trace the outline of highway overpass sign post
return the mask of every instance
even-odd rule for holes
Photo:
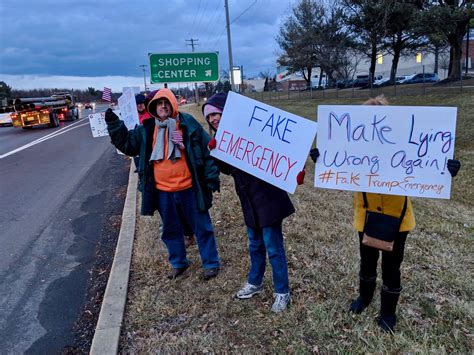
[[[183,82],[187,83],[196,82],[211,82],[218,81],[219,75],[218,54],[215,52],[205,53],[193,52],[191,53],[158,54],[150,53],[149,55],[151,78],[151,84],[162,83],[176,83]]]

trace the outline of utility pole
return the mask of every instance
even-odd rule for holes
[[[229,78],[231,86],[231,90],[233,91],[235,90],[233,78],[233,65],[232,50],[231,39],[230,24],[229,15],[228,0],[225,0],[226,23],[227,31],[228,47],[229,67]]]
[[[144,64],[138,66],[141,67],[143,69],[144,81],[144,89],[146,95],[147,92],[146,79],[146,75],[145,68],[148,66]]]
[[[469,50],[470,32],[470,22],[468,22],[467,27],[466,44],[465,62],[465,73],[467,76],[468,72],[469,56]]]
[[[200,45],[197,43],[199,40],[200,39],[195,39],[191,38],[191,39],[185,41],[190,43],[186,43],[187,46],[191,46],[192,48],[192,52],[195,52],[195,46]],[[198,87],[197,83],[194,84],[195,90],[195,99],[198,106],[199,106],[199,98]]]

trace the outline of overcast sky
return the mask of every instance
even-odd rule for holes
[[[224,0],[50,0],[0,0],[0,79],[14,88],[54,87],[79,88],[109,86],[118,91],[122,86],[143,85],[143,73],[140,64],[148,64],[148,53],[170,53],[191,52],[191,47],[186,45],[185,39],[199,39],[196,51],[219,51],[220,69],[228,69],[227,40],[225,22]],[[261,71],[269,70],[275,73],[278,48],[275,40],[280,24],[288,15],[295,0],[229,0],[231,24],[233,60],[234,65],[243,65],[245,76],[255,76]],[[149,70],[146,77],[149,83]]]

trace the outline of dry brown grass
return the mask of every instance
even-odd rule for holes
[[[472,352],[473,346],[473,236],[474,226],[472,196],[474,122],[467,117],[474,111],[474,98],[466,95],[457,100],[434,97],[396,99],[396,104],[445,104],[459,106],[457,153],[464,165],[459,177],[455,179],[452,200],[414,199],[418,227],[409,236],[402,271],[404,289],[400,300],[398,332],[393,336],[381,333],[375,323],[379,304],[378,297],[363,315],[353,316],[347,311],[350,301],[357,293],[358,251],[356,234],[352,228],[352,193],[312,188],[313,165],[309,162],[306,181],[292,197],[297,212],[283,223],[286,243],[293,302],[287,313],[276,315],[271,313],[272,287],[270,267],[266,274],[265,293],[245,301],[234,299],[233,294],[245,281],[248,268],[247,239],[240,207],[231,178],[222,175],[222,191],[215,195],[214,206],[211,211],[222,261],[222,270],[217,279],[206,282],[201,279],[200,261],[196,245],[189,249],[191,267],[181,279],[170,281],[165,278],[169,270],[166,253],[158,233],[159,217],[138,217],[128,303],[121,340],[121,353],[162,352],[237,352],[241,353],[326,352]],[[278,106],[310,118],[315,117],[316,101],[282,101]],[[190,105],[184,109],[201,119],[200,109]],[[349,99],[337,103],[352,103]]]

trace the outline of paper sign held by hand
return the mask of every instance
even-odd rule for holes
[[[109,134],[107,129],[107,125],[105,121],[105,112],[101,112],[99,113],[89,114],[88,117],[91,129],[92,134],[94,138],[108,136]],[[114,110],[113,112],[118,116],[120,117],[121,115],[120,110]]]
[[[304,167],[312,143],[316,134],[317,126],[315,122],[235,93],[229,92],[228,96],[216,136],[217,146],[211,151],[211,155],[250,174],[255,176],[288,192],[294,193],[297,185],[296,176]]]
[[[317,143],[320,154],[315,171],[315,186],[334,189],[433,198],[450,198],[451,177],[447,169],[447,159],[453,159],[457,108],[453,107],[363,106],[323,106],[318,106],[318,134]]]
[[[121,114],[122,112],[121,118],[124,122],[126,126],[129,130],[134,129],[139,123],[137,107],[135,99],[135,92],[133,87],[124,87],[122,95],[119,97],[118,102]]]

